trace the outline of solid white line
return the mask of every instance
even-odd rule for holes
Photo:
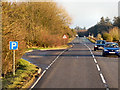
[[[45,69],[43,72],[37,80],[29,90],[31,90],[38,82],[45,73],[46,71]]]
[[[104,84],[105,82],[106,84],[106,82],[101,72],[100,74],[101,78]]]
[[[49,66],[50,68],[52,66],[52,62]]]
[[[100,70],[100,68],[98,64],[97,63],[97,68],[99,72]]]
[[[42,74],[41,74],[37,80],[32,86],[29,90],[30,90],[35,87],[35,86],[42,77],[44,75],[47,69],[49,69],[56,60],[68,49],[66,49],[60,53],[52,62],[53,63],[49,63],[51,64],[46,68],[46,70],[44,70]]]

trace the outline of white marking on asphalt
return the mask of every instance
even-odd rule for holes
[[[101,78],[103,82],[103,83],[107,83],[106,82],[102,73],[100,73]]]
[[[94,61],[97,65],[97,61],[94,57]]]
[[[100,67],[99,66],[95,57],[91,49],[85,44],[84,44],[90,51],[91,54],[94,60],[94,61],[96,64],[98,71],[100,71]],[[102,80],[102,81],[105,85],[106,83],[105,79],[102,73],[100,72],[100,76]],[[108,86],[106,89],[107,90],[109,90]]]
[[[45,73],[46,71],[45,69],[43,72],[37,80],[29,90],[31,90],[38,82]]]
[[[95,56],[93,55],[92,56],[95,60]]]
[[[109,90],[109,88],[106,88],[106,90]]]
[[[47,70],[48,70],[57,59],[68,49],[66,49],[60,53],[52,62],[53,63],[49,63],[51,64],[46,68],[46,70],[44,70],[37,80],[32,86],[29,90],[30,90],[35,87],[35,86],[45,73],[46,71]]]
[[[96,65],[98,70],[99,72],[100,70],[100,68],[98,64]]]

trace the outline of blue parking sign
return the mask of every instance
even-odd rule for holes
[[[10,44],[9,48],[10,46],[10,50],[17,50],[18,48],[18,42],[16,41],[10,41],[9,44]]]

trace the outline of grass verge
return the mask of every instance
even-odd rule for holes
[[[33,47],[26,49],[29,50],[50,50],[61,49],[65,49],[70,46],[64,45],[63,46],[53,47],[46,47],[48,48],[40,47]]]
[[[87,38],[90,42],[95,43],[97,41],[91,38],[87,37]]]
[[[37,66],[34,65],[25,60],[21,59],[18,61],[18,67],[17,67],[15,76],[12,75],[12,73],[6,74],[8,75],[4,78],[2,78],[2,80],[3,86],[1,87],[6,88],[21,88],[25,86],[23,85],[26,85],[34,76],[35,78],[35,74],[36,75],[38,70]]]
[[[31,47],[26,50],[26,52],[34,50],[52,50],[61,49],[65,49],[69,47],[68,45],[61,45],[63,46],[51,47],[46,47],[48,48],[40,47]],[[69,43],[76,38],[74,37],[75,38],[70,38],[68,42]]]

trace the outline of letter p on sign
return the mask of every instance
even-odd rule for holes
[[[10,46],[10,50],[17,50],[18,48],[18,42],[16,41],[10,41],[9,44],[10,44],[9,48]]]

